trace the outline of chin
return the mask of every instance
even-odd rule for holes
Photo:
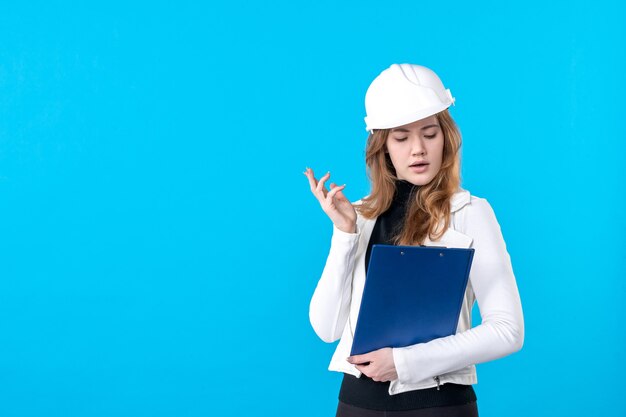
[[[419,174],[411,173],[408,174],[408,175],[401,179],[403,179],[412,183],[412,184],[422,186],[427,184],[431,182],[434,177],[432,178],[429,177],[425,178]]]

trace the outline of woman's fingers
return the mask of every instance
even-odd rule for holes
[[[330,177],[330,172],[328,172],[317,181],[314,176],[313,170],[308,167],[304,173],[308,178],[311,190],[318,200],[323,204],[325,203],[328,207],[333,205],[333,198],[339,193],[338,197],[342,199],[341,191],[345,188],[346,184],[338,186],[333,182],[329,183],[331,191],[327,191],[325,187],[325,183]]]
[[[340,186],[336,186],[327,194],[326,199],[329,203],[329,204],[332,203],[332,200],[335,195],[336,194],[345,188],[346,184],[344,184]],[[331,188],[332,186],[334,184],[331,184]]]
[[[311,168],[307,168],[304,172],[308,179],[311,191],[321,203],[325,199],[327,192],[324,186],[324,182],[330,177],[330,172],[328,172],[318,181],[317,181]]]
[[[339,201],[346,202],[348,201],[344,194],[342,192],[346,185],[347,184],[343,184],[342,189],[337,192],[336,196]],[[333,183],[331,183],[331,188],[333,188],[337,187],[337,185]]]
[[[342,192],[346,185],[344,184],[339,186],[333,182],[329,182],[330,191],[325,190],[325,183],[330,177],[330,172],[327,172],[318,182],[315,178],[312,169],[308,168],[304,173],[308,178],[310,186],[312,192],[318,200],[324,211],[334,223],[342,230],[355,230],[354,223],[356,219],[357,215],[352,205]]]
[[[317,181],[314,176],[312,169],[308,168],[304,172],[304,173],[307,177],[309,181],[311,191],[312,191],[314,194],[317,186]]]
[[[316,189],[318,196],[320,196],[323,198],[325,198],[327,194],[327,191],[324,185],[326,180],[330,179],[330,172],[327,172],[324,176],[323,175],[317,183]]]

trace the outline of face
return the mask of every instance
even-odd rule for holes
[[[444,135],[436,116],[436,115],[391,129],[386,142],[386,147],[398,178],[406,180],[417,185],[426,185],[436,176],[440,169],[442,164],[444,141]]]

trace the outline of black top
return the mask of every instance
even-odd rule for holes
[[[338,400],[358,407],[377,410],[406,410],[439,406],[459,405],[468,403],[477,400],[472,385],[448,383],[442,384],[438,390],[436,387],[414,390],[392,395],[388,393],[390,382],[377,382],[363,374],[359,379],[349,374],[344,374]],[[375,224],[367,247],[365,259],[366,273],[368,267],[372,244],[394,244],[391,240],[403,225],[408,202],[412,200],[420,186],[416,185],[404,180],[396,180],[396,190],[390,208],[378,217]]]

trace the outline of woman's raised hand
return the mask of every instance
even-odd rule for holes
[[[336,184],[330,183],[331,190],[327,191],[324,184],[330,177],[330,171],[320,178],[319,183],[315,177],[312,169],[308,168],[304,173],[307,177],[309,181],[311,191],[320,203],[322,208],[337,228],[347,233],[356,233],[356,223],[357,215],[355,209],[342,192],[346,185],[337,186]]]

